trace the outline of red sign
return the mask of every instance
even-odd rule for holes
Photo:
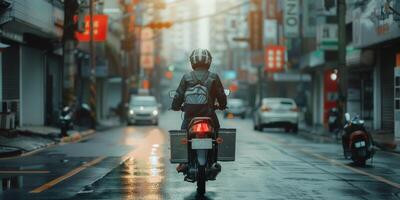
[[[106,40],[107,32],[107,26],[108,16],[106,15],[94,15],[93,18],[93,37],[94,41],[100,42]],[[84,32],[76,32],[75,35],[78,41],[82,42],[86,42],[90,41],[90,16],[88,15],[84,18],[85,28]],[[76,15],[75,17],[75,21],[77,21],[78,17]]]
[[[324,73],[324,123],[328,123],[329,110],[333,108],[337,108],[338,92],[338,83],[337,79],[333,79],[331,78],[331,74],[334,73],[334,70],[326,70]]]
[[[272,45],[265,47],[265,53],[264,57],[265,61],[265,71],[272,73],[276,72],[280,72],[284,71],[285,57],[285,46],[281,46]]]

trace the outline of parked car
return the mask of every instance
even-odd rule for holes
[[[289,98],[264,98],[261,103],[261,106],[255,110],[253,121],[255,130],[261,130],[265,127],[276,128],[284,128],[286,132],[292,131],[296,133],[298,130],[299,114],[299,110],[294,100]]]
[[[136,124],[141,122],[145,122],[150,123],[156,125],[158,125],[159,117],[159,107],[160,107],[156,100],[157,99],[153,96],[133,96],[130,100],[128,108],[128,124]]]
[[[225,118],[229,116],[227,115],[240,116],[243,120],[246,116],[246,107],[245,102],[241,99],[228,99],[228,103],[227,107],[228,107],[224,112],[224,116]]]

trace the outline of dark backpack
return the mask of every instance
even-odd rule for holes
[[[194,73],[195,72],[191,72],[191,74],[192,78],[195,83],[196,84],[191,87],[187,88],[184,95],[184,103],[190,105],[203,105],[208,104],[209,98],[209,89],[205,83],[208,78],[209,74],[209,72],[207,72],[207,73],[202,80],[199,80]]]

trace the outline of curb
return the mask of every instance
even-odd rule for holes
[[[22,150],[24,149],[17,149],[12,151],[8,151],[3,153],[0,153],[0,158],[10,158],[20,156],[25,156],[30,155],[34,153],[59,144],[63,144],[68,143],[77,142],[88,137],[89,136],[94,134],[96,130],[91,129],[84,131],[80,132],[76,132],[69,136],[68,136],[61,138],[57,143],[56,141],[41,145],[34,149],[27,151]]]
[[[18,156],[23,154],[23,151],[20,149],[16,149],[14,150],[8,151],[0,153],[0,158],[4,158]]]
[[[94,129],[90,129],[85,131],[80,132],[76,132],[69,136],[64,137],[60,139],[60,143],[66,143],[77,142],[84,138],[89,136],[95,133],[95,131]]]

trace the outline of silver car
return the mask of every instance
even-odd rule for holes
[[[278,127],[280,128],[284,128],[286,132],[292,131],[296,133],[298,131],[299,115],[299,110],[294,100],[289,98],[263,98],[262,102],[260,107],[256,109],[253,120],[254,124],[254,130],[261,130],[265,127],[269,127],[274,128]]]
[[[136,124],[141,122],[145,122],[150,123],[156,125],[158,125],[159,113],[159,105],[156,100],[154,96],[132,96],[129,104],[128,117],[128,124]]]
[[[236,116],[240,116],[243,120],[246,116],[246,107],[245,102],[241,99],[228,99],[228,103],[227,108],[224,112],[224,116],[225,118],[231,115],[231,116],[235,117]]]

